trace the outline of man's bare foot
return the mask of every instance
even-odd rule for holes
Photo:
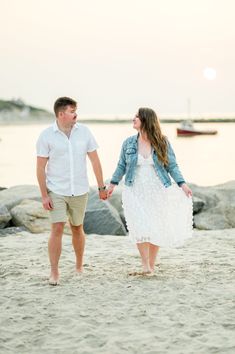
[[[49,285],[50,285],[54,286],[59,285],[59,273],[57,272],[51,272],[49,279]]]
[[[82,267],[78,267],[80,268],[76,268],[76,272],[77,274],[81,274],[84,273],[84,268]]]

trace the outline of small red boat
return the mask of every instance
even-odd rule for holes
[[[204,135],[213,135],[217,134],[217,130],[205,130],[195,129],[192,121],[183,121],[182,123],[181,121],[180,127],[177,128],[177,136],[187,136]]]

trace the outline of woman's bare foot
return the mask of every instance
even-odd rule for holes
[[[154,270],[149,270],[151,271],[144,272],[143,276],[144,275],[150,277],[154,276]]]
[[[154,270],[152,269],[150,270],[146,270],[138,272],[139,271],[134,271],[127,274],[130,276],[153,276],[154,274]]]
[[[130,276],[134,276],[143,275],[143,272],[133,271],[131,272],[129,272],[128,275]]]

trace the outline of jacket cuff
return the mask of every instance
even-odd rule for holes
[[[187,183],[185,181],[181,181],[177,183],[180,188],[182,186],[180,185]]]
[[[111,179],[110,184],[116,185],[120,184],[119,183],[112,180]]]

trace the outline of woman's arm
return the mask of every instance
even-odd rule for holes
[[[122,145],[122,147],[118,163],[115,171],[112,176],[110,184],[118,185],[121,180],[123,177],[126,171],[126,166],[125,149],[125,141]]]
[[[167,172],[169,173],[176,183],[180,186],[186,183],[182,175],[177,163],[175,154],[171,145],[168,140],[168,164],[166,167]]]
[[[170,143],[168,141],[168,160],[169,162],[166,168],[167,172],[171,175],[174,180],[183,190],[188,197],[193,195],[191,190],[186,183],[182,175],[177,163],[175,154],[172,147]]]

